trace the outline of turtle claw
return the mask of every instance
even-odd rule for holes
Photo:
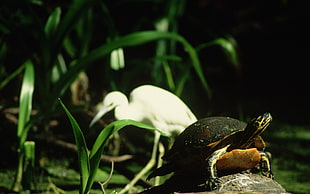
[[[211,177],[207,180],[206,181],[206,185],[205,185],[207,190],[211,190],[209,191],[216,190],[218,187],[219,183],[221,183],[221,180],[220,179],[216,177],[217,178],[211,178]]]
[[[274,179],[274,176],[271,170],[271,169],[266,168],[262,168],[262,171],[261,172],[263,176],[268,177],[266,178]]]
[[[268,172],[262,172],[262,175],[269,178],[274,180],[274,176],[272,172],[270,171]]]

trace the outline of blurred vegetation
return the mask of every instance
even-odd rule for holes
[[[182,0],[128,1],[75,0],[71,1],[11,0],[3,0],[0,4],[0,115],[1,153],[8,159],[0,161],[0,180],[7,180],[0,185],[0,192],[28,190],[43,192],[75,192],[80,188],[77,157],[74,138],[67,118],[59,105],[58,98],[62,99],[79,124],[88,144],[93,144],[103,128],[113,121],[113,117],[106,117],[93,130],[88,130],[88,125],[95,113],[95,104],[102,100],[103,95],[111,90],[120,90],[127,93],[140,84],[153,84],[167,89],[182,97],[199,118],[215,114],[236,117],[245,120],[262,112],[271,111],[277,123],[267,137],[274,160],[274,169],[277,180],[292,193],[308,193],[309,189],[304,185],[309,179],[310,168],[307,162],[309,142],[309,125],[305,108],[308,102],[305,87],[306,71],[302,71],[300,54],[307,54],[302,43],[303,33],[307,32],[304,26],[305,11],[302,4],[279,0],[271,2],[255,1],[251,3],[241,2],[199,0],[194,2]],[[118,144],[112,140],[104,149],[104,154],[116,157],[133,155],[116,164],[112,178],[106,186],[108,192],[121,189],[146,162],[143,158],[149,158],[152,140],[152,135],[140,129],[126,126],[120,133],[122,138]],[[102,182],[108,178],[110,171],[110,159],[106,158],[98,170],[95,180]],[[150,184],[142,181],[138,184],[137,189],[145,188]],[[137,142],[134,133],[145,133]],[[100,184],[94,184],[92,189],[100,191]],[[120,144],[117,156],[114,147]],[[285,144],[287,152],[282,151]]]

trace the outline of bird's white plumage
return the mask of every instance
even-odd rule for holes
[[[134,89],[130,95],[130,101],[128,102],[127,98],[123,93],[116,91],[107,94],[103,101],[103,106],[91,123],[91,125],[100,119],[106,112],[110,111],[115,108],[115,117],[117,120],[124,119],[130,119],[138,121],[147,124],[151,125],[167,134],[171,135],[173,132],[179,133],[191,124],[197,121],[195,116],[182,100],[170,92],[155,86],[149,85],[144,85]]]

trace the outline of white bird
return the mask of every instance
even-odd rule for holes
[[[180,98],[168,91],[152,85],[142,85],[133,90],[130,95],[130,103],[124,94],[118,91],[114,91],[106,95],[103,101],[103,106],[91,122],[90,126],[97,122],[103,115],[112,110],[115,109],[114,115],[117,120],[126,119],[130,119],[150,125],[171,136],[180,133],[188,126],[198,120],[187,106]],[[136,175],[135,178],[119,193],[125,193],[146,173],[155,165],[157,149],[160,136],[159,132],[155,132],[154,145],[151,159],[141,172]]]

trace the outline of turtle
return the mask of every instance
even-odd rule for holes
[[[231,170],[245,170],[260,166],[259,169],[263,175],[273,179],[273,175],[271,171],[270,158],[268,154],[264,152],[266,145],[264,141],[260,136],[266,129],[272,121],[272,117],[270,113],[265,113],[246,123],[230,117],[209,117],[201,119],[187,127],[180,135],[176,137],[175,141],[170,150],[161,158],[165,161],[164,165],[154,170],[147,178],[148,180],[156,176],[162,176],[173,172],[176,174],[199,174],[203,173],[205,181],[205,187],[209,190],[215,190],[220,182],[216,172]]]

